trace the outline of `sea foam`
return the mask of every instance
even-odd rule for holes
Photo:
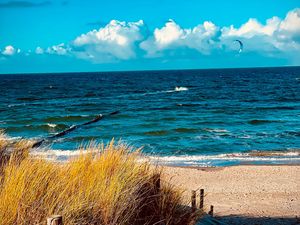
[[[267,156],[263,156],[256,155],[252,153],[239,153],[227,154],[205,155],[189,155],[167,156],[150,156],[146,157],[149,161],[158,164],[167,165],[190,166],[194,165],[201,166],[222,166],[230,164],[230,165],[235,164],[240,164],[244,162],[251,163],[257,163],[280,164],[300,164],[300,151],[287,151],[285,152],[269,152],[271,153],[265,152]]]

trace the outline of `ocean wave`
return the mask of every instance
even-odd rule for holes
[[[11,141],[12,142],[23,139],[23,137],[19,136],[12,137],[5,134],[1,136],[4,137],[5,140],[10,142]]]
[[[43,131],[47,132],[51,129],[60,130],[62,130],[67,128],[70,127],[64,124],[54,124],[48,123],[46,124],[28,124],[24,126],[9,126],[5,128],[5,131],[10,132],[35,131]]]
[[[300,131],[284,131],[286,132],[282,133],[288,136],[294,136],[299,137],[300,135]]]
[[[244,162],[251,163],[285,164],[300,164],[300,149],[292,149],[294,150],[278,151],[257,151],[255,150],[242,153],[219,154],[213,155],[205,154],[207,155],[171,155],[173,156],[145,155],[139,159],[142,161],[148,161],[151,163],[165,165],[176,165],[189,166],[193,165],[202,166],[220,166],[236,164],[240,164]],[[90,153],[90,151],[78,150],[63,150],[41,149],[37,149],[29,153],[35,157],[41,157],[47,159],[58,161],[62,161],[84,154]]]
[[[175,87],[174,89],[170,90],[157,91],[141,93],[127,94],[125,94],[117,96],[115,97],[130,97],[141,96],[154,95],[166,93],[170,93],[186,91],[190,90],[186,87]]]
[[[56,124],[55,124],[47,123],[48,126],[52,128],[54,128],[58,125]]]
[[[85,120],[89,117],[91,116],[88,115],[70,115],[66,116],[59,116],[49,117],[44,119],[44,122],[48,123],[52,124],[50,123],[61,122],[73,122]]]
[[[293,149],[291,150],[279,150],[267,151],[251,150],[244,154],[246,154],[250,156],[300,156],[300,149]]]
[[[23,101],[32,101],[41,100],[41,98],[33,97],[19,97],[21,98],[16,98],[16,100]]]
[[[161,107],[149,108],[149,110],[156,110],[163,111],[174,110],[174,107],[170,107],[166,106],[165,107]]]
[[[156,131],[152,131],[144,132],[144,135],[153,136],[163,136],[168,134],[169,132],[166,130],[158,130]]]
[[[241,136],[237,136],[237,138],[242,139],[250,139],[253,137],[250,135],[239,135]]]
[[[201,106],[201,104],[197,103],[180,103],[175,105],[178,105],[176,106],[185,107],[194,107]]]
[[[219,133],[229,133],[229,131],[225,129],[218,129],[208,128],[204,128],[203,130],[208,132]]]
[[[161,91],[151,92],[144,93],[141,95],[155,94],[166,93],[179,92],[183,91],[187,91],[190,90],[186,87],[176,87],[172,90]]]
[[[252,109],[259,110],[294,110],[298,108],[295,106],[271,106],[269,107],[256,107]]]
[[[186,91],[190,90],[186,87],[175,87],[175,91],[179,92],[180,91]]]
[[[269,151],[271,152],[265,151],[255,151],[244,153],[221,154],[215,155],[192,155],[170,156],[147,156],[146,158],[151,162],[166,165],[187,165],[185,166],[194,165],[202,166],[205,165],[209,166],[218,165],[227,165],[231,163],[235,163],[239,164],[244,162],[253,163],[257,162],[274,164],[281,163],[295,163],[300,164],[300,150],[295,151],[275,152]]]
[[[100,136],[94,135],[90,135],[88,136],[82,136],[68,137],[56,139],[55,141],[64,142],[74,142],[81,143],[90,141],[100,139],[106,137],[102,135]]]
[[[27,104],[25,103],[18,103],[14,104],[8,104],[7,106],[8,108],[20,106],[24,106]]]
[[[182,127],[184,128],[175,128],[174,131],[180,133],[192,133],[197,132],[197,129],[193,128],[186,128]]]
[[[79,156],[79,155],[88,153],[88,151],[76,150],[61,150],[43,149],[38,149],[33,151],[29,154],[35,157],[43,158],[48,160],[59,161],[64,161],[69,159],[73,157]]]
[[[249,124],[256,125],[265,124],[268,123],[279,122],[281,121],[269,120],[259,119],[256,119],[248,121]]]

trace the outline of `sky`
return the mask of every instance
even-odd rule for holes
[[[225,0],[212,0],[208,1],[196,0],[122,0],[107,1],[101,0],[4,0],[0,0],[0,73],[41,73],[140,70],[183,69],[259,67],[278,66],[300,66],[300,0]],[[236,39],[242,41],[243,49]]]

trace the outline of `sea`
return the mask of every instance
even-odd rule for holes
[[[300,164],[300,67],[283,67],[281,68],[262,68],[151,71],[33,74],[0,74],[0,128],[13,140],[24,138],[39,140],[55,134],[76,125],[88,122],[101,113],[105,117],[96,123],[81,127],[65,135],[47,142],[34,152],[60,161],[78,153],[78,148],[92,141],[105,144],[113,140],[123,142],[135,148],[141,148],[146,158],[161,164],[183,166],[224,166],[242,164]],[[114,111],[120,111],[117,115],[105,116]]]

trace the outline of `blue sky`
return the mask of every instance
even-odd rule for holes
[[[174,0],[132,0],[128,1],[74,0],[26,0],[22,1],[0,0],[0,73],[59,72],[86,71],[138,70],[159,69],[185,69],[272,66],[300,65],[300,0],[254,0],[250,1],[222,0],[201,1],[197,0],[182,1]],[[235,39],[241,40],[244,44],[243,52],[239,52],[239,45]]]

